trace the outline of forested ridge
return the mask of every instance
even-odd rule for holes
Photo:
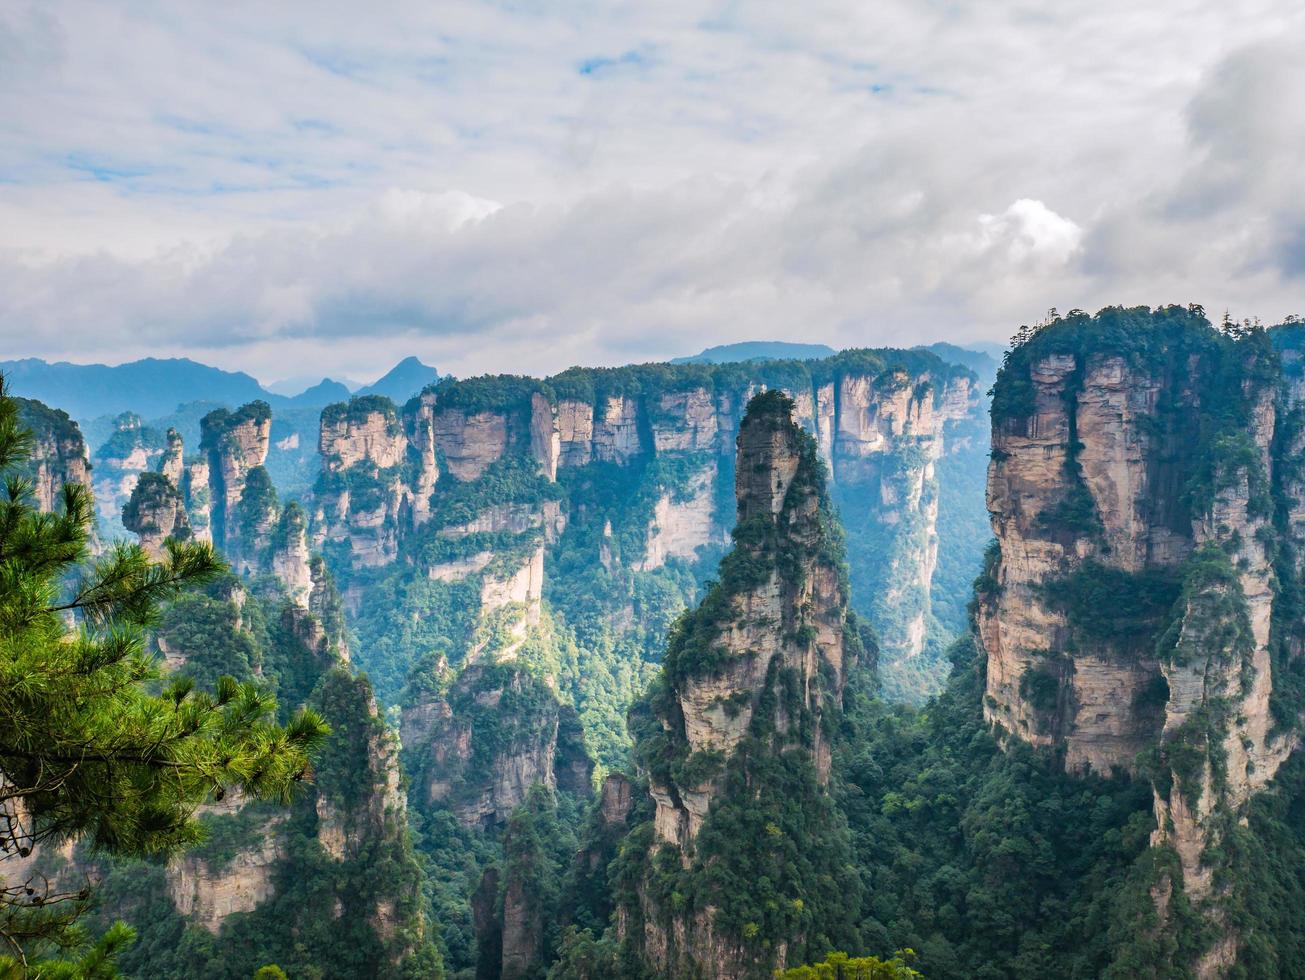
[[[235,568],[206,567],[136,623],[143,697],[255,698],[272,726],[323,725],[289,803],[206,787],[192,832],[162,855],[42,846],[34,865],[53,882],[91,881],[76,942],[39,953],[139,976],[245,977],[273,965],[292,976],[440,976],[480,978],[717,977],[1297,977],[1305,832],[1297,735],[1305,630],[1299,623],[1305,492],[1299,469],[1304,391],[1300,324],[1209,323],[1199,307],[1056,314],[1017,335],[991,391],[991,466],[972,373],[923,352],[867,351],[808,361],[575,369],[546,380],[500,376],[436,383],[403,406],[371,394],[321,412],[321,466],[310,493],[285,496],[266,464],[277,412],[264,403],[207,413],[192,455],[132,417],[120,420],[115,459],[140,452],[152,460],[122,507],[144,550],[125,552],[103,527],[66,555],[75,564],[97,548],[149,576],[215,544]],[[35,434],[33,455],[7,463],[31,485],[29,513],[90,524],[88,485],[90,455],[75,422],[38,403],[6,403]],[[986,488],[995,542],[979,520]]]

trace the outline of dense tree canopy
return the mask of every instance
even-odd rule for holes
[[[15,404],[0,388],[0,472],[6,480],[0,506],[0,849],[0,936],[6,947],[0,970],[20,971],[40,959],[79,958],[42,964],[42,976],[111,976],[111,957],[130,937],[130,929],[114,927],[93,947],[75,924],[89,897],[85,890],[65,894],[27,872],[34,849],[80,838],[101,851],[118,854],[166,853],[197,842],[203,834],[194,814],[198,805],[236,790],[252,798],[288,801],[296,783],[311,773],[310,757],[329,732],[316,712],[301,710],[283,726],[275,723],[276,700],[260,688],[222,676],[212,692],[199,690],[192,681],[165,679],[144,645],[148,628],[157,623],[159,603],[220,573],[223,565],[207,544],[169,542],[163,560],[155,564],[139,546],[120,544],[91,559],[92,507],[87,487],[66,484],[57,513],[40,513],[31,501],[32,483],[20,475],[30,447]]]

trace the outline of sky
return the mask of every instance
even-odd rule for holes
[[[823,342],[835,347],[1003,340],[1050,309],[1193,302],[1271,323],[1305,311],[1305,9],[1297,0],[1036,2],[915,0],[768,2],[312,2],[0,1],[0,342],[6,355],[115,363],[143,356],[189,356],[271,382],[289,376],[375,377],[408,353],[462,376],[656,360],[746,338]]]

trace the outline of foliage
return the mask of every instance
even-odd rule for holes
[[[1064,613],[1077,638],[1104,643],[1119,643],[1130,641],[1145,645],[1145,655],[1151,655],[1150,642],[1165,622],[1178,597],[1180,579],[1173,569],[1149,568],[1133,573],[1089,559],[1065,577],[1042,585],[1043,600]]]
[[[854,678],[845,697],[844,731],[834,768],[841,779],[840,800],[855,840],[856,864],[868,894],[860,928],[863,948],[917,950],[919,968],[928,978],[1097,977],[1110,965],[1120,935],[1106,936],[1116,911],[1113,900],[1147,843],[1153,824],[1149,786],[1124,779],[1078,778],[1062,773],[1056,760],[1019,743],[1002,753],[982,720],[983,659],[968,638],[953,647],[954,673],[945,692],[920,711],[874,701],[861,678]]]
[[[532,394],[548,391],[544,384],[534,379],[515,375],[487,375],[461,380],[446,378],[425,389],[435,393],[438,410],[455,409],[469,414],[494,411],[521,412],[528,411]]]
[[[52,844],[79,837],[110,854],[169,853],[203,838],[193,812],[201,801],[237,789],[251,797],[289,801],[293,786],[309,772],[309,754],[319,747],[329,730],[315,712],[299,712],[284,728],[273,723],[277,702],[258,687],[223,677],[212,694],[181,678],[154,695],[146,687],[160,675],[144,648],[145,630],[158,621],[158,605],[186,587],[213,578],[222,567],[209,546],[168,542],[163,562],[153,563],[138,546],[121,544],[89,563],[90,494],[77,483],[64,486],[62,506],[55,514],[38,513],[30,503],[30,482],[10,475],[0,507],[0,768],[6,775],[8,803],[27,818],[6,823],[5,850],[27,854],[39,844]],[[0,932],[19,959],[82,938],[68,929],[83,907],[83,897],[37,894],[24,883],[7,882],[0,898]],[[17,406],[0,392],[0,471],[9,474],[23,463],[30,441],[18,422]]]
[[[914,958],[913,952],[908,950],[900,953],[889,960],[882,960],[876,957],[864,957],[852,958],[841,952],[831,953],[820,963],[788,969],[779,975],[779,980],[922,980],[923,975],[909,966],[909,962]]]
[[[322,427],[336,426],[342,423],[365,424],[373,414],[380,414],[386,423],[388,435],[397,435],[401,430],[396,406],[390,398],[382,395],[369,394],[351,397],[347,402],[334,403],[323,408],[320,418]]]

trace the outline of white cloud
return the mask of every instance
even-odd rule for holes
[[[997,250],[1011,265],[1027,267],[1034,272],[1047,272],[1062,268],[1078,252],[1083,230],[1075,222],[1057,214],[1040,201],[1020,198],[999,215],[979,215],[977,245],[981,254]]]
[[[1022,3],[706,4],[501,6],[469,0],[393,6],[365,18],[348,4],[178,5],[63,1],[0,12],[0,342],[12,353],[117,361],[146,353],[186,353],[269,377],[295,371],[367,376],[412,351],[448,370],[555,370],[566,365],[661,357],[735,339],[776,336],[854,345],[1003,336],[1048,307],[1195,301],[1269,319],[1305,308],[1298,291],[1305,274],[1305,66],[1299,57],[1305,12],[1287,0],[1256,0],[1237,8],[1203,0],[1032,7]]]

